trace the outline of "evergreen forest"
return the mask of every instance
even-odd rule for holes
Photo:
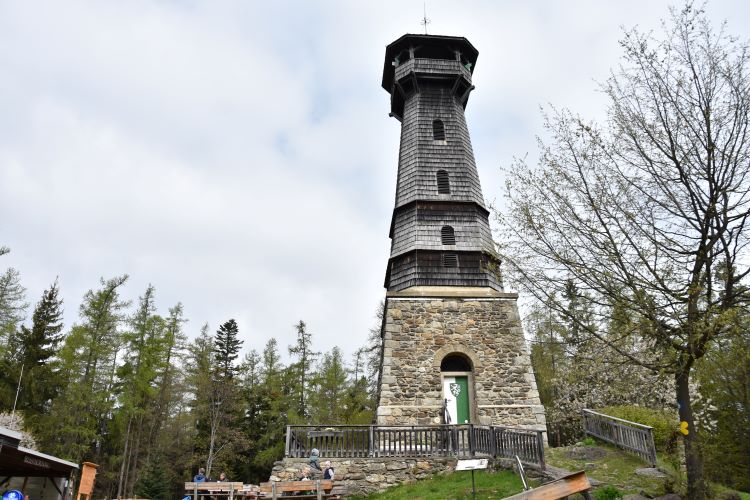
[[[370,424],[374,413],[373,400],[379,357],[379,318],[370,335],[370,342],[347,361],[338,347],[318,353],[314,335],[302,319],[288,326],[297,335],[294,345],[281,346],[271,337],[261,352],[243,349],[241,326],[231,319],[213,327],[206,324],[193,330],[179,303],[165,311],[156,310],[156,288],[149,285],[135,301],[120,294],[128,276],[104,279],[83,296],[77,316],[64,311],[58,280],[53,281],[32,306],[16,269],[6,268],[0,275],[0,356],[3,368],[0,381],[0,425],[24,431],[23,445],[78,463],[89,461],[97,464],[96,497],[169,499],[182,497],[185,483],[203,466],[211,479],[224,471],[229,479],[255,484],[268,479],[273,462],[282,458],[286,424],[314,422]]]

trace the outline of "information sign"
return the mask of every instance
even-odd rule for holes
[[[488,466],[488,459],[472,459],[468,460],[458,460],[455,471],[473,470],[486,469]]]

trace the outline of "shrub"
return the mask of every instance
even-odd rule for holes
[[[678,428],[679,424],[677,417],[673,412],[648,408],[639,406],[625,405],[620,406],[612,406],[603,408],[596,411],[604,414],[638,423],[652,427],[655,445],[658,451],[670,453],[674,451],[679,434]]]
[[[598,489],[594,491],[594,498],[597,500],[615,500],[620,499],[624,496],[621,491],[615,487],[610,485],[608,485]]]
[[[582,444],[586,446],[595,446],[596,444],[596,442],[594,438],[590,437],[586,437],[586,438],[582,440]]]

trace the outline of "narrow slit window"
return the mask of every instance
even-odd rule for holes
[[[447,171],[443,170],[438,170],[436,175],[437,179],[438,194],[450,194],[450,184],[449,175]]]
[[[458,268],[458,257],[456,253],[444,253],[442,256],[442,263],[443,267],[450,268]]]
[[[445,130],[444,125],[442,121],[438,119],[433,121],[433,139],[437,141],[445,141]]]
[[[441,230],[441,239],[443,245],[456,245],[455,235],[453,227],[449,226],[443,226]]]

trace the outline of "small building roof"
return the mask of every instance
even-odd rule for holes
[[[0,426],[0,468],[5,476],[24,477],[69,477],[71,472],[79,468],[77,464],[40,452],[19,446],[21,434],[15,431]]]
[[[390,93],[392,89],[395,71],[393,61],[401,53],[408,52],[410,47],[415,48],[415,57],[420,58],[443,59],[455,59],[455,51],[460,52],[463,60],[470,62],[472,67],[475,66],[479,51],[464,37],[437,35],[413,34],[405,34],[387,46],[385,55],[382,84],[383,88]]]

